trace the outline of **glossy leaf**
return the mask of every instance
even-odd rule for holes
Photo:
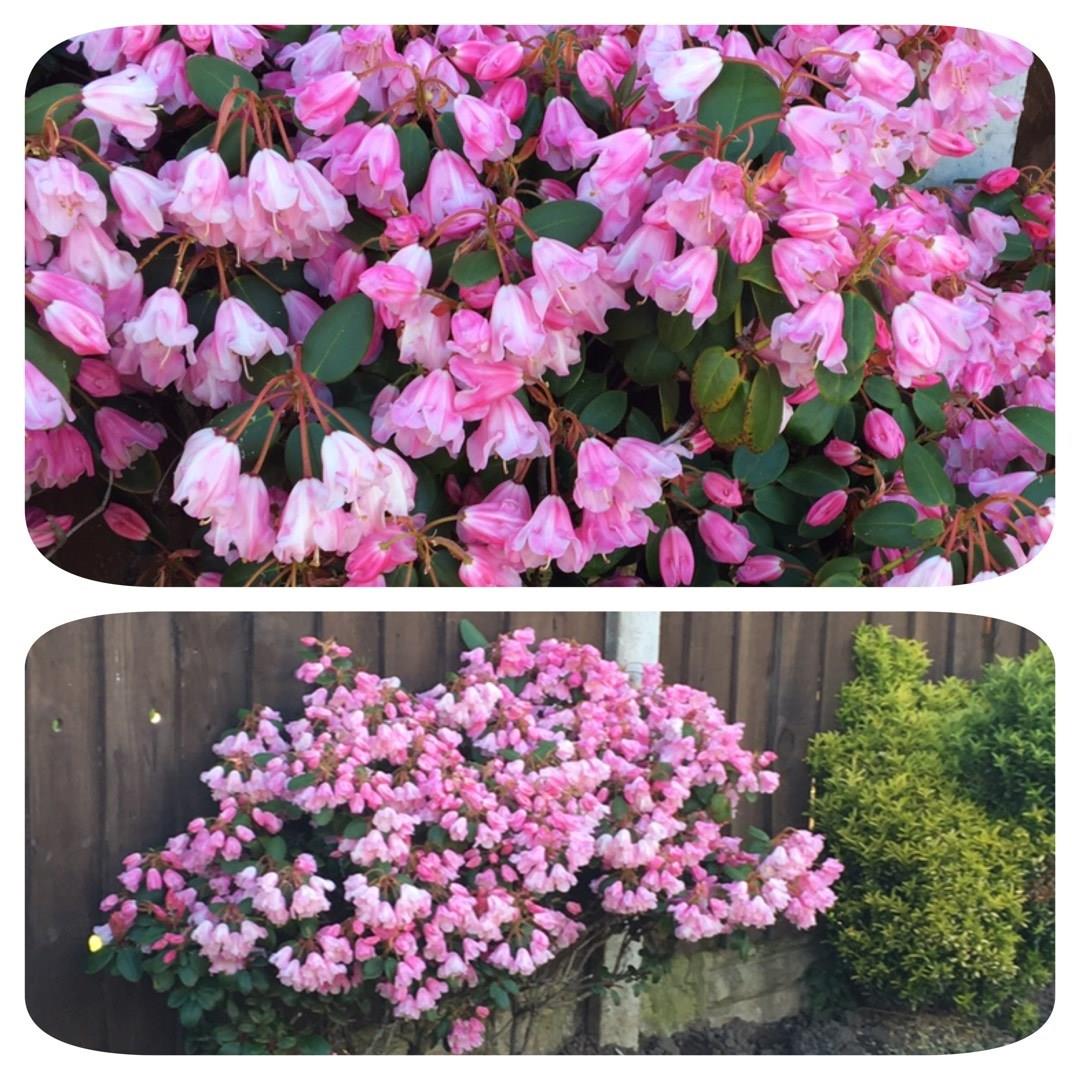
[[[906,485],[911,494],[923,505],[929,507],[943,506],[950,507],[955,504],[956,494],[954,486],[948,478],[942,465],[934,453],[917,442],[912,441],[907,443],[901,459],[901,464]]]
[[[691,384],[692,402],[701,413],[715,412],[723,408],[732,400],[741,381],[740,366],[736,357],[726,350],[714,347],[705,350],[699,355],[694,365]]]
[[[778,372],[773,366],[759,368],[753,379],[749,393],[746,421],[746,431],[751,449],[759,453],[768,449],[779,436],[783,410],[783,396]]]
[[[700,97],[697,120],[708,127],[721,129],[726,138],[744,124],[751,124],[725,147],[724,158],[735,161],[749,146],[751,156],[761,155],[777,132],[778,118],[768,115],[778,113],[782,105],[781,92],[771,76],[758,64],[725,58],[722,71]],[[758,116],[764,118],[753,123]]]
[[[855,536],[870,546],[877,547],[904,548],[910,545],[913,540],[912,529],[917,519],[917,514],[914,508],[907,504],[893,501],[880,503],[864,511],[855,519],[853,527]]]
[[[627,375],[635,382],[644,386],[655,386],[673,377],[680,367],[678,356],[660,343],[656,337],[649,336],[639,339],[632,344],[623,357],[623,364]]]
[[[185,66],[186,77],[191,89],[204,107],[213,114],[218,112],[226,96],[235,86],[255,92],[259,91],[259,83],[255,76],[244,67],[223,58],[207,54],[195,54],[188,57]]]
[[[525,212],[522,219],[529,229],[540,237],[549,237],[563,242],[574,248],[580,248],[593,234],[601,222],[602,212],[595,205],[579,200],[560,200],[540,204]],[[520,254],[526,257],[531,256],[532,240],[524,231],[519,229],[515,237],[515,245]]]
[[[468,287],[478,285],[500,275],[500,266],[496,253],[489,250],[479,250],[462,255],[452,263],[449,273],[450,278],[458,285]]]
[[[1055,414],[1047,410],[1032,406],[1019,406],[1006,410],[1004,415],[1007,420],[1040,449],[1050,454],[1055,454]]]
[[[603,434],[611,432],[623,419],[626,414],[628,398],[624,391],[608,390],[595,397],[581,412],[579,418],[582,424]]]
[[[302,364],[304,371],[326,383],[338,382],[356,370],[371,344],[374,324],[373,304],[364,294],[356,293],[338,302],[322,314],[310,329],[303,345]]]

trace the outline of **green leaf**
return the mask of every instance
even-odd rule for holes
[[[678,356],[660,343],[657,337],[649,336],[635,340],[622,358],[625,372],[634,382],[644,386],[655,386],[673,377],[678,370],[680,365]]]
[[[911,494],[923,505],[928,507],[943,506],[950,507],[955,504],[956,494],[954,486],[948,478],[942,465],[933,452],[916,442],[908,442],[902,455],[901,464],[906,485]]]
[[[675,352],[679,351],[690,345],[695,336],[692,318],[686,311],[676,315],[661,310],[658,317],[657,326],[659,341],[665,347]]]
[[[831,404],[840,405],[845,403],[857,394],[862,385],[863,379],[863,372],[862,368],[847,374],[838,374],[831,371],[822,365],[818,365],[814,371],[815,381],[818,387],[821,398]]]
[[[855,536],[872,547],[904,548],[910,545],[913,539],[912,529],[917,519],[917,514],[914,508],[907,504],[893,501],[881,503],[864,511],[855,519],[853,527]]]
[[[768,449],[779,436],[783,411],[783,396],[781,384],[777,370],[770,365],[759,369],[753,379],[749,393],[746,421],[746,431],[751,449],[759,453]]]
[[[1006,236],[1004,250],[997,255],[998,260],[1002,262],[1019,262],[1031,257],[1033,253],[1033,245],[1030,236],[1024,232]]]
[[[580,413],[579,418],[582,424],[603,434],[611,432],[623,419],[627,411],[628,399],[626,392],[618,390],[609,390],[600,394],[589,402]]]
[[[703,351],[698,357],[693,368],[691,384],[691,396],[693,404],[702,413],[714,412],[724,408],[733,398],[740,384],[741,374],[739,363],[735,356],[720,347],[713,347]]]
[[[112,946],[105,946],[94,952],[90,953],[86,962],[85,969],[86,973],[91,974],[96,974],[105,969],[111,962],[118,951]]]
[[[844,362],[847,372],[852,373],[864,366],[875,344],[876,330],[875,312],[868,301],[859,293],[843,293],[844,315],[843,336],[849,350]]]
[[[735,450],[732,462],[732,470],[735,477],[751,489],[762,487],[777,480],[787,467],[790,454],[787,441],[778,439],[768,450],[760,454],[753,451],[746,447],[739,447]]]
[[[320,783],[320,776],[316,773],[303,773],[293,777],[288,781],[287,788],[292,791],[302,790]],[[277,839],[276,837],[271,839]]]
[[[82,86],[74,83],[60,83],[45,87],[25,99],[25,135],[39,135],[43,133],[45,115],[54,103],[68,96],[81,96]],[[52,117],[58,127],[63,125],[75,115],[81,105],[78,99],[57,108]]]
[[[287,856],[287,847],[285,839],[280,835],[274,835],[263,840],[263,847],[266,854],[272,859],[277,862],[282,862],[286,860]],[[316,774],[304,774],[314,776]],[[311,786],[309,784],[301,786]]]
[[[297,1044],[297,1048],[302,1055],[330,1055],[334,1052],[331,1045],[323,1036],[315,1034],[308,1034],[300,1038]]]
[[[410,197],[422,188],[427,176],[431,157],[431,145],[426,134],[416,123],[408,123],[396,129],[395,133],[399,143],[400,155],[400,165],[403,172],[406,191]]]
[[[183,1027],[190,1028],[194,1027],[201,1021],[203,1014],[203,1010],[197,1001],[189,1000],[179,1009],[179,1017],[180,1023]]]
[[[787,525],[797,525],[804,515],[808,505],[805,499],[776,484],[771,484],[756,490],[753,499],[755,508],[765,517],[772,521]]]
[[[673,378],[661,382],[658,388],[661,416],[661,423],[665,432],[675,428],[681,398],[679,382]]]
[[[478,648],[486,648],[489,642],[485,635],[468,619],[462,619],[459,625],[459,634],[466,650],[474,650]]]
[[[138,459],[130,466],[114,478],[114,486],[124,491],[135,494],[148,494],[156,490],[161,480],[161,470],[159,462],[153,453],[146,453]]]
[[[604,337],[613,341],[632,340],[644,335],[655,334],[657,329],[657,311],[652,304],[635,304],[625,311],[614,309],[607,313],[606,318],[608,328]]]
[[[742,125],[781,110],[782,96],[778,86],[760,65],[725,58],[722,71],[700,97],[697,116],[699,122],[711,128],[720,128],[726,137]],[[778,118],[772,117],[752,124],[725,147],[724,158],[735,161],[749,145],[751,157],[761,154],[772,140],[777,130]]]
[[[763,246],[752,261],[738,266],[737,273],[740,280],[751,282],[772,293],[781,293],[781,288],[773,268],[771,247]]]
[[[1046,263],[1042,263],[1033,268],[1025,280],[1024,291],[1041,291],[1054,292],[1055,274],[1054,267]]]
[[[815,445],[823,441],[831,430],[841,407],[819,396],[797,406],[791,419],[785,429],[785,437],[791,437],[806,445]]]
[[[559,240],[575,248],[580,248],[593,234],[601,222],[602,212],[590,203],[578,200],[558,200],[541,204],[527,211],[523,216],[524,225],[540,237],[547,237]],[[530,257],[532,249],[532,239],[520,228],[515,235],[515,245],[521,256]]]
[[[478,285],[498,276],[500,272],[500,266],[496,253],[489,250],[479,250],[460,256],[451,264],[449,276],[457,285],[466,287]]]
[[[1047,410],[1032,406],[1019,406],[1006,410],[1003,414],[1007,420],[1040,449],[1049,454],[1055,454],[1055,414]]]
[[[117,972],[126,980],[133,983],[138,982],[142,973],[142,965],[139,952],[133,948],[122,948],[117,951],[116,966]]]
[[[743,380],[737,385],[736,392],[727,405],[719,410],[705,414],[702,419],[706,429],[717,445],[723,448],[731,447],[742,441],[749,389],[749,384]]]
[[[219,110],[227,93],[236,86],[258,93],[259,83],[255,76],[245,68],[231,61],[208,54],[195,54],[188,57],[185,66],[187,81],[202,105],[209,111],[216,114]]]
[[[816,499],[832,491],[845,488],[849,482],[846,470],[820,456],[814,456],[794,464],[780,476],[779,483],[790,490],[802,495]]]
[[[288,316],[280,294],[270,285],[255,275],[242,275],[229,283],[230,294],[246,303],[266,322],[272,326],[287,332],[289,327]]]
[[[947,425],[947,419],[941,405],[928,390],[919,389],[912,396],[912,404],[915,414],[923,425],[929,430],[936,433],[943,432]]]
[[[902,402],[898,388],[892,380],[882,375],[874,375],[865,381],[865,389],[867,394],[873,402],[888,410],[899,408]]]
[[[722,323],[731,318],[739,304],[743,288],[743,280],[740,276],[740,267],[730,256],[728,250],[720,250],[718,254],[718,266],[713,290],[717,301],[717,309],[708,319],[711,324]]]
[[[497,1008],[502,1009],[509,1009],[511,1005],[510,997],[500,985],[494,983],[489,986],[489,996]]]
[[[373,305],[366,295],[359,293],[347,297],[332,306],[321,315],[311,328],[302,347],[302,363],[304,371],[326,383],[338,382],[356,370],[371,344],[374,325]]]

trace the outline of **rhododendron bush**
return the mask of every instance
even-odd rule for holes
[[[823,836],[788,828],[773,838],[754,828],[744,840],[726,832],[742,802],[776,790],[775,754],[742,748],[743,727],[727,721],[713,698],[688,686],[666,684],[659,665],[646,666],[639,684],[592,646],[552,639],[535,644],[532,630],[520,630],[462,654],[461,669],[444,684],[419,694],[360,668],[345,647],[308,638],[309,656],[296,675],[311,686],[301,718],[291,719],[258,705],[214,747],[219,762],[201,776],[218,806],[157,849],[126,857],[118,891],[101,902],[107,920],[92,935],[90,969],[150,980],[190,1031],[192,1047],[230,1052],[320,1052],[371,1049],[372,1024],[400,1035],[415,1050],[444,1044],[455,1053],[475,1049],[513,1015],[568,993],[573,999],[647,977],[673,943],[737,935],[785,920],[804,930],[832,905],[840,863],[822,856]],[[600,963],[603,945],[614,933],[643,944],[634,964]]]
[[[1030,67],[1027,49],[986,32],[935,26],[601,26],[280,27],[137,26],[87,34],[51,52],[35,70],[26,107],[27,519],[35,544],[63,562],[88,537],[126,547],[119,575],[144,585],[949,584],[1004,572],[1028,560],[1048,538],[1053,508],[1053,172],[1007,167],[941,188],[928,169],[974,151],[988,121],[1020,112],[999,86]]]

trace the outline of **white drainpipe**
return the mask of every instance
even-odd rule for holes
[[[1012,165],[1020,118],[1005,119],[995,115],[974,137],[977,147],[973,153],[959,158],[943,157],[930,168],[919,184],[920,188],[948,185],[957,180],[975,180],[991,171]],[[1012,98],[1023,104],[1028,74],[1024,72],[994,89],[995,96]]]
[[[659,661],[661,615],[657,612],[635,612],[607,613],[605,632],[605,656],[616,661],[629,673],[634,684],[640,683],[643,666]],[[611,1045],[636,1052],[638,1048],[640,1025],[640,999],[629,989],[620,993],[620,1003],[616,1006],[609,996],[602,997],[598,1011],[597,1036],[601,1046]],[[605,944],[604,960],[609,967],[615,964],[623,947],[623,935],[616,935]],[[624,966],[635,965],[641,950],[634,944],[626,948],[622,961]]]

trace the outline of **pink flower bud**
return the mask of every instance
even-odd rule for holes
[[[816,500],[807,512],[805,519],[807,525],[814,528],[826,525],[836,519],[845,509],[847,502],[847,492],[841,489],[829,492]]]
[[[865,442],[874,452],[887,459],[897,459],[902,453],[906,443],[904,433],[894,418],[887,412],[879,408],[869,410],[864,422],[863,433]]]
[[[464,154],[476,171],[480,172],[485,161],[502,161],[512,154],[515,140],[521,136],[520,129],[510,123],[506,115],[479,99],[466,95],[459,95],[454,102],[454,116],[464,141]]]
[[[733,261],[739,264],[747,264],[755,258],[761,249],[763,237],[763,225],[760,217],[757,213],[749,212],[740,217],[731,235],[730,242],[730,253]]]
[[[106,335],[104,321],[101,315],[64,300],[57,299],[48,304],[42,315],[42,323],[52,336],[67,346],[79,356],[104,355],[111,350]]]
[[[163,425],[147,421],[139,421],[116,409],[102,406],[94,415],[94,427],[101,444],[101,462],[113,472],[120,472],[126,469],[145,452],[157,449],[165,439],[166,431]]]
[[[666,587],[687,586],[692,583],[694,572],[694,555],[692,545],[681,528],[669,527],[661,536],[659,548],[659,558],[661,577]]]
[[[1013,186],[1021,176],[1020,172],[1017,168],[1010,166],[997,169],[988,173],[979,180],[978,186],[982,191],[992,195],[998,194]]]
[[[744,562],[754,546],[748,531],[745,526],[731,522],[721,514],[706,510],[698,520],[699,533],[709,555],[715,562],[738,564]]]
[[[82,90],[82,104],[90,115],[113,124],[121,135],[136,149],[142,149],[157,129],[156,115],[150,107],[157,101],[158,90],[154,81],[139,65],[130,65],[125,70],[88,83]]]
[[[749,556],[744,563],[737,569],[734,579],[737,584],[744,585],[758,585],[767,583],[781,577],[784,571],[784,565],[780,556],[770,555]]]
[[[861,451],[857,445],[837,438],[831,438],[823,450],[824,456],[834,464],[843,467],[850,466],[860,459]]]
[[[736,507],[741,506],[744,500],[739,482],[720,473],[707,473],[702,476],[701,481],[702,488],[709,500],[717,505],[727,507]]]
[[[938,127],[928,134],[928,142],[930,146],[936,153],[949,157],[963,157],[975,151],[975,144],[963,134]]]
[[[145,520],[136,511],[117,503],[110,503],[103,513],[103,517],[106,524],[114,533],[122,538],[137,542],[147,539],[150,533],[149,527]]]
[[[61,392],[34,364],[27,360],[24,364],[25,386],[25,426],[28,431],[46,431],[56,428],[65,421],[74,421],[75,415]]]
[[[360,97],[360,82],[352,71],[340,71],[309,82],[296,94],[295,101],[296,116],[300,123],[317,134],[331,134],[339,130],[344,124],[346,115]]]

